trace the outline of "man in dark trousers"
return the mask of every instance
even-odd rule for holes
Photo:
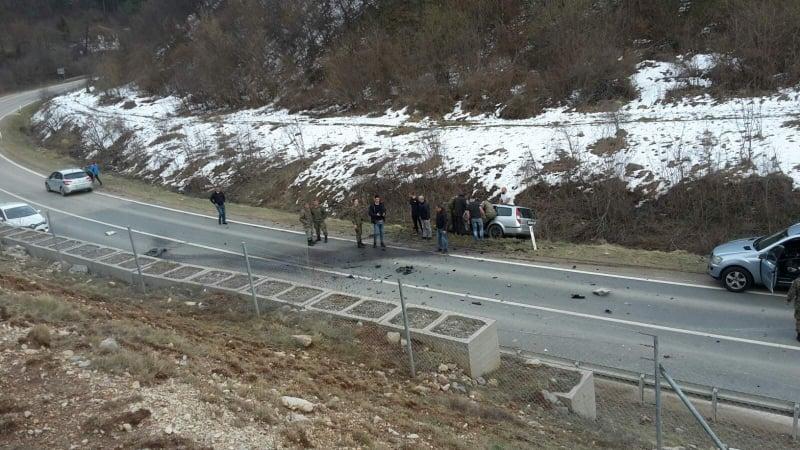
[[[432,239],[431,224],[431,213],[429,204],[426,201],[424,196],[420,195],[418,198],[418,216],[420,224],[421,235],[423,239],[428,240]]]
[[[437,242],[437,251],[445,254],[448,253],[447,225],[448,219],[448,214],[443,205],[439,205],[436,209],[436,220]]]
[[[384,238],[384,229],[386,213],[386,208],[379,195],[375,195],[373,204],[371,204],[368,211],[371,221],[373,224],[373,248],[376,248],[378,239],[380,239],[380,244],[383,249],[385,249]]]
[[[467,209],[467,201],[464,193],[459,193],[454,202],[455,218],[456,222],[453,223],[453,227],[454,231],[457,235],[461,235],[465,234],[466,229],[464,225],[464,214]]]
[[[484,239],[483,232],[483,222],[485,213],[479,201],[473,197],[467,207],[468,213],[469,211],[470,222],[473,238],[476,242]]]
[[[413,224],[414,232],[418,234],[420,230],[419,203],[418,198],[413,192],[409,198],[409,203],[411,211],[412,222]]]
[[[223,225],[223,224],[227,225],[225,209],[225,203],[226,199],[224,194],[219,187],[215,187],[210,197],[210,201],[214,204],[217,210],[218,214],[218,224]]]

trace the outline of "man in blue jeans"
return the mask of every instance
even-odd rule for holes
[[[386,209],[379,195],[375,195],[373,204],[370,205],[368,213],[373,224],[373,248],[376,248],[378,239],[380,239],[380,244],[383,249],[385,249],[384,238],[384,228],[386,212]]]
[[[437,251],[446,254],[448,253],[448,244],[447,231],[448,213],[442,204],[436,207],[436,219],[437,241],[438,247]]]
[[[214,192],[210,195],[210,200],[215,206],[218,212],[218,224],[223,225],[227,225],[225,210],[225,201],[226,201],[224,193],[218,188],[220,187],[215,187]]]
[[[467,209],[469,213],[470,220],[473,238],[476,241],[484,239],[483,223],[484,211],[477,199],[473,197],[468,205]]]

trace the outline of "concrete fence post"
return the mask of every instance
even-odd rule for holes
[[[406,341],[407,350],[409,357],[411,374],[412,378],[416,377],[415,361],[414,360],[411,336],[408,321],[406,306],[403,293],[401,280],[398,279],[398,286],[401,303],[402,315],[403,320],[404,324]]]
[[[800,403],[794,403],[793,414],[793,440],[796,441],[798,440],[798,422],[800,418]]]
[[[60,246],[58,243],[50,213],[50,211],[47,211],[46,214],[47,221],[49,230],[54,240],[55,246],[57,253],[59,262],[63,264],[63,258],[61,252]]]
[[[145,293],[146,291],[145,285],[142,272],[141,264],[138,257],[138,253],[136,249],[131,228],[128,226],[126,227],[128,232],[131,245],[132,252],[134,256],[134,259],[136,264],[139,282],[139,286],[142,293]]]
[[[243,240],[242,245],[243,253],[246,264],[246,266],[249,282],[252,298],[255,310],[257,317],[260,317],[260,311],[257,298],[256,291],[254,285],[249,258],[247,250],[246,244]]]

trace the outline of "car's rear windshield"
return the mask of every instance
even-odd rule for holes
[[[84,172],[76,172],[72,173],[69,173],[64,175],[64,179],[79,179],[86,178],[87,174]]]
[[[519,208],[521,215],[522,218],[529,219],[533,219],[533,213],[531,209],[527,208]]]
[[[754,241],[753,246],[757,251],[767,248],[776,243],[787,237],[788,235],[787,229],[784,230],[769,236],[759,238]]]
[[[29,206],[21,206],[17,207],[11,208],[5,210],[5,214],[8,220],[21,218],[29,216],[36,214],[35,210]]]

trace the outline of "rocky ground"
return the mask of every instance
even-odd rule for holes
[[[271,309],[256,318],[240,300],[200,291],[164,290],[141,295],[126,285],[92,276],[77,266],[65,267],[32,259],[20,248],[6,248],[0,254],[0,448],[190,448],[433,448],[466,449],[547,448],[652,448],[646,422],[638,430],[619,428],[643,414],[632,409],[633,419],[625,415],[615,424],[604,418],[592,423],[572,415],[562,406],[550,402],[545,389],[554,390],[570,380],[551,370],[521,387],[521,378],[510,378],[511,370],[472,380],[443,356],[425,350],[417,378],[409,377],[397,334],[364,325],[326,320],[320,315],[288,309]],[[622,403],[615,403],[619,414],[630,409]]]

